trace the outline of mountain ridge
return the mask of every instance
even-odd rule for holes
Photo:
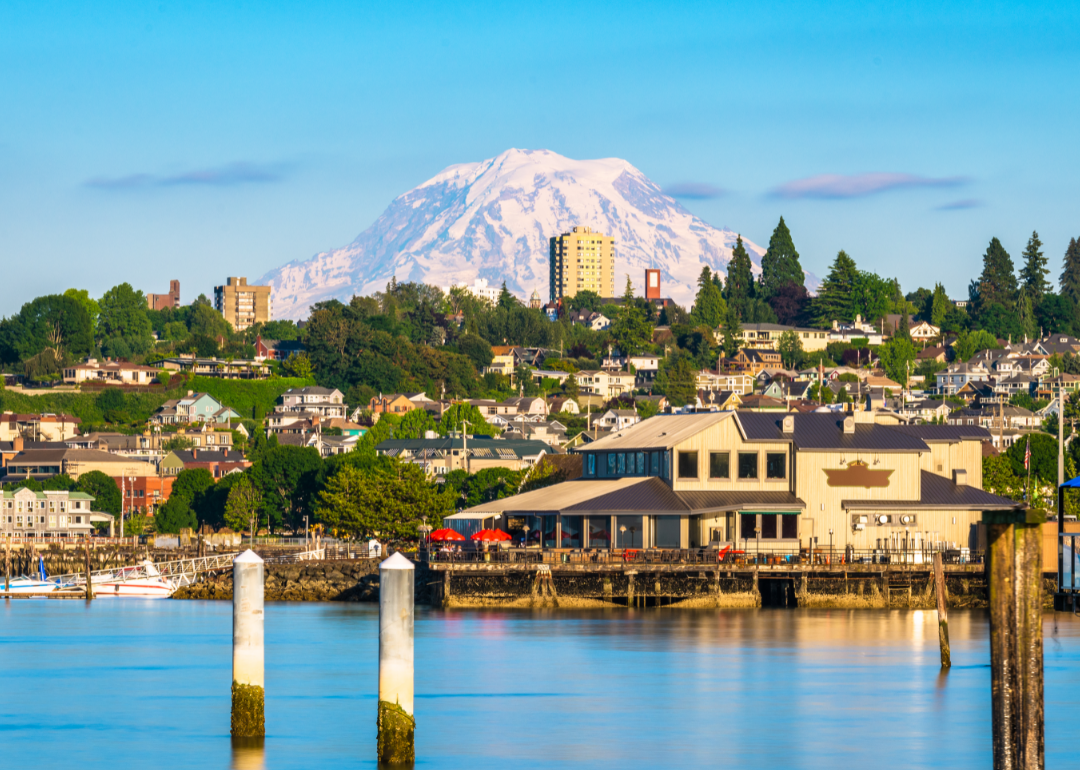
[[[640,292],[646,267],[661,269],[662,293],[689,307],[703,265],[724,275],[737,237],[731,229],[713,227],[688,211],[630,163],[618,158],[576,161],[548,150],[509,150],[483,161],[451,165],[423,183],[394,199],[376,221],[346,246],[290,262],[265,274],[259,281],[272,286],[275,318],[304,319],[312,303],[332,299],[344,301],[382,289],[393,278],[445,286],[484,277],[496,286],[505,281],[512,292],[527,297],[535,290],[548,300],[548,238],[585,225],[616,238],[616,287],[620,294],[626,273]],[[757,274],[764,249],[743,238]]]

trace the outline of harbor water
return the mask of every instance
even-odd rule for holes
[[[991,766],[990,682],[987,614],[976,611],[950,611],[953,669],[940,673],[935,613],[922,611],[827,610],[443,611],[418,608],[415,627],[417,768],[559,768],[768,767],[980,768]],[[375,766],[378,620],[376,605],[268,603],[266,607],[266,738],[264,748],[232,749],[229,736],[232,605],[226,602],[131,600],[77,601],[19,600],[0,604],[0,738],[6,768],[323,768]],[[1080,767],[1076,717],[1080,710],[1080,618],[1047,613],[1045,619],[1047,768]]]

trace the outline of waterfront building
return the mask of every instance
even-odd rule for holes
[[[271,287],[248,285],[246,277],[228,277],[225,285],[214,287],[215,307],[236,331],[241,331],[257,323],[265,323],[272,320]]]
[[[585,290],[592,291],[602,297],[615,297],[615,279],[614,238],[595,231],[588,227],[574,227],[571,231],[550,239],[550,300],[555,303]]]
[[[91,507],[95,498],[86,493],[74,491],[54,491],[34,492],[24,487],[13,491],[5,490],[0,493],[0,530],[5,536],[26,537],[82,537],[94,530],[91,522]],[[111,519],[107,514],[98,516],[103,520]]]
[[[926,547],[978,548],[978,526],[984,511],[1013,509],[1015,502],[982,491],[982,445],[991,435],[979,426],[906,426],[894,415],[869,413],[782,413],[729,412],[659,415],[576,448],[583,457],[582,478],[470,508],[462,516],[501,515],[504,530],[542,530],[545,546],[584,548],[696,548],[732,544],[743,551],[773,547],[791,550],[831,547],[885,552]]]

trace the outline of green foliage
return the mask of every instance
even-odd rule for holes
[[[860,274],[854,260],[842,249],[837,255],[812,304],[812,312],[816,325],[822,328],[829,328],[834,320],[848,322],[854,320],[856,311],[854,292]]]
[[[119,515],[121,511],[122,500],[119,488],[115,481],[103,472],[94,470],[80,475],[77,484],[77,489],[96,498],[92,504],[92,510],[98,511],[115,515]]]
[[[1034,304],[1038,304],[1042,297],[1052,291],[1052,287],[1047,278],[1049,271],[1047,267],[1047,260],[1042,251],[1042,245],[1037,232],[1033,232],[1027,243],[1023,256],[1024,264],[1020,272],[1020,284]]]
[[[983,271],[978,282],[978,301],[976,310],[981,322],[982,315],[991,307],[997,305],[1008,310],[1014,306],[1018,288],[1012,260],[998,239],[993,237],[983,258]]]
[[[752,271],[752,263],[739,234],[733,251],[732,258],[728,265],[727,277],[724,295],[728,305],[734,305],[736,312],[741,313],[747,301],[753,298],[755,287]]]
[[[154,521],[156,533],[178,534],[184,528],[193,529],[197,528],[198,524],[195,512],[192,508],[190,500],[182,495],[173,494],[155,513]]]
[[[283,372],[292,377],[306,380],[312,378],[313,371],[310,359],[305,353],[292,353],[282,364],[282,368]]]
[[[470,475],[463,470],[453,471],[445,477],[445,488],[451,495],[457,507],[464,509],[517,494],[527,470],[515,471],[502,467],[487,468]]]
[[[400,424],[395,432],[395,438],[406,439],[419,439],[424,437],[426,431],[436,431],[438,427],[433,417],[426,409],[418,408],[405,413],[402,417]]]
[[[360,539],[376,536],[393,540],[417,537],[419,526],[426,520],[430,526],[439,527],[443,517],[453,512],[452,494],[428,483],[423,471],[416,465],[393,460],[388,469],[376,468],[366,472],[350,464],[342,464],[328,480],[319,495],[315,510],[317,519],[337,533]]]
[[[689,403],[693,403],[696,396],[696,369],[689,355],[681,351],[663,360],[655,382],[654,391],[667,397],[669,403],[675,406],[683,406]]]
[[[296,326],[294,322],[290,320],[273,320],[263,324],[257,325],[252,329],[257,335],[261,335],[264,340],[295,341],[300,339],[300,331]]]
[[[170,500],[178,497],[186,499],[189,504],[194,504],[207,489],[213,487],[214,483],[213,475],[206,469],[200,468],[182,470],[174,481],[170,495]]]
[[[0,361],[11,363],[31,358],[47,351],[54,364],[60,366],[69,359],[83,357],[94,349],[93,325],[91,318],[84,305],[74,298],[66,295],[49,295],[37,298],[25,304],[17,315],[0,322]]]
[[[1057,437],[1042,433],[1033,433],[1017,441],[1005,452],[1004,456],[1008,461],[1014,475],[1023,482],[1027,475],[1024,465],[1024,460],[1026,441],[1030,438],[1031,452],[1031,477],[1045,483],[1057,483]]]
[[[124,351],[129,355],[141,356],[147,353],[153,345],[152,328],[147,312],[146,300],[142,292],[135,291],[129,283],[123,283],[107,291],[99,302],[100,310],[98,321],[98,330],[103,340],[103,350],[110,344],[118,356]]]
[[[590,290],[582,290],[572,297],[567,298],[566,302],[570,310],[587,310],[595,312],[599,311],[601,304],[601,297],[597,293]]]
[[[732,305],[727,308],[724,320],[721,334],[722,338],[722,347],[724,355],[729,358],[733,357],[737,354],[742,342],[741,337],[742,329],[739,317],[736,308]]]
[[[247,474],[241,474],[236,482],[229,489],[223,515],[224,524],[231,529],[238,532],[250,527],[253,519],[259,518],[262,502],[262,495],[252,482]]]
[[[623,304],[618,310],[610,331],[622,353],[628,356],[637,354],[646,350],[651,340],[652,334],[652,326],[649,322],[646,309],[634,301],[628,277],[627,290]],[[719,298],[719,291],[714,285],[711,291]],[[720,299],[721,305],[724,300]]]
[[[785,366],[790,369],[795,369],[800,365],[804,357],[804,351],[798,333],[789,330],[782,333],[778,342],[778,350]]]
[[[713,280],[710,269],[706,264],[703,268],[698,280],[698,290],[692,310],[691,316],[697,324],[704,325],[710,328],[718,327],[726,315],[726,304],[719,289]]]
[[[949,300],[945,289],[942,284],[938,283],[929,297],[922,313],[923,320],[928,320],[932,325],[941,327],[945,322],[950,310],[953,306]]]
[[[98,318],[100,311],[100,306],[97,301],[89,296],[89,292],[85,289],[78,289],[72,288],[64,291],[64,296],[73,299],[83,306],[90,318],[92,330],[96,331]]]
[[[799,261],[799,255],[794,246],[790,232],[782,216],[771,237],[767,251],[762,260],[761,288],[765,297],[771,296],[787,283],[805,284],[805,277]]]
[[[1015,473],[1011,462],[1006,456],[1000,455],[983,457],[983,489],[993,494],[1019,501],[1023,496],[1023,483]],[[1024,450],[1021,443],[1021,450],[1021,454]],[[1021,455],[1021,468],[1022,466],[1022,453]]]
[[[440,434],[445,436],[453,431],[459,432],[463,431],[471,435],[483,435],[494,436],[500,433],[498,429],[488,423],[477,407],[467,403],[456,403],[445,410],[440,421],[438,429]]]
[[[263,500],[262,511],[271,531],[284,527],[294,531],[302,524],[303,515],[311,515],[317,484],[318,476],[322,468],[322,460],[317,449],[309,447],[278,446],[269,448],[249,470],[252,481],[261,494]]]
[[[466,333],[457,338],[456,344],[458,351],[468,357],[479,372],[486,367],[490,365],[494,357],[491,345],[484,339],[478,335]]]
[[[878,354],[883,368],[889,378],[905,387],[907,386],[909,378],[909,372],[913,370],[917,352],[910,338],[895,337],[878,349]]]
[[[173,436],[161,444],[162,451],[166,454],[176,451],[188,449],[193,446],[193,442],[185,436]]]
[[[954,345],[955,358],[959,361],[967,361],[976,353],[982,350],[1000,349],[997,339],[993,334],[984,330],[973,331],[961,333]]]
[[[1060,294],[1068,299],[1074,307],[1080,306],[1080,242],[1075,238],[1071,238],[1064,257],[1063,269],[1059,278]]]
[[[1074,333],[1076,329],[1076,310],[1072,302],[1068,297],[1058,294],[1046,293],[1035,307],[1035,319],[1042,333],[1047,334],[1063,333],[1070,334]]]

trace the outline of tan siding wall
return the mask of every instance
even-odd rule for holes
[[[733,419],[727,419],[676,445],[672,460],[675,491],[785,491],[790,489],[790,445],[782,442],[768,443],[748,443],[744,442]],[[709,453],[713,451],[730,451],[730,479],[709,479]],[[758,451],[758,478],[754,480],[738,480],[738,451]],[[784,453],[787,459],[787,479],[766,480],[765,455],[769,452]],[[698,451],[698,479],[681,479],[677,477],[679,451]]]

